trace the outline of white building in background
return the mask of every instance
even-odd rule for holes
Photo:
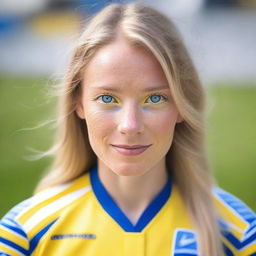
[[[171,13],[175,14],[175,16],[180,17],[188,17],[193,15],[197,15],[200,10],[202,9],[204,2],[204,0],[166,0],[160,0],[156,1],[150,0],[142,0],[141,2],[145,3],[158,9],[168,15]]]
[[[33,14],[41,11],[47,8],[48,2],[51,0],[1,0],[0,3],[0,14],[4,14],[3,13],[10,15],[16,15],[23,16]]]

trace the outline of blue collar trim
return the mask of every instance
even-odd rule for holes
[[[166,184],[161,191],[155,198],[148,206],[142,214],[139,219],[136,225],[134,226],[123,212],[111,197],[99,179],[97,167],[94,167],[90,172],[90,179],[93,191],[97,199],[106,212],[122,227],[124,231],[129,232],[141,232],[147,225],[157,214],[166,203],[171,194],[172,182],[170,176]]]

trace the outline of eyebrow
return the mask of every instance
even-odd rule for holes
[[[167,89],[170,90],[170,87],[167,85],[161,85],[163,86],[158,86],[146,88],[145,90],[142,90],[146,92],[150,91],[154,91]],[[118,88],[111,87],[101,86],[103,87],[99,86],[97,87],[93,87],[96,89],[104,90],[114,92],[118,92],[121,90]]]

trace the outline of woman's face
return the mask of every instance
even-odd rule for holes
[[[88,130],[89,141],[93,150],[98,158],[99,164],[103,165],[118,175],[131,176],[141,175],[153,169],[165,166],[165,157],[172,143],[173,135],[176,122],[180,119],[169,88],[168,83],[160,65],[153,55],[147,50],[133,46],[123,39],[120,39],[100,49],[95,55],[89,63],[84,74],[80,103],[76,110],[79,117],[85,120]]]

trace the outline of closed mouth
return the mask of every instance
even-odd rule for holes
[[[138,155],[142,153],[148,149],[152,144],[148,145],[131,145],[133,146],[127,145],[115,145],[111,144],[112,147],[118,152],[123,155]]]
[[[145,145],[131,145],[133,146],[127,145],[117,145],[111,144],[112,146],[122,148],[131,149],[135,149],[148,147],[152,145],[153,144]]]

